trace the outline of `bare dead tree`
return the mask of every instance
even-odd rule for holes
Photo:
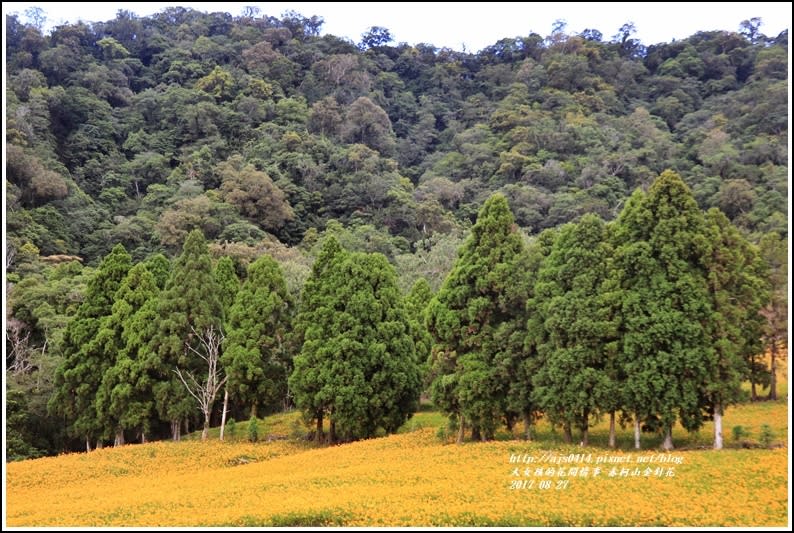
[[[27,373],[33,369],[33,365],[30,358],[31,350],[29,344],[31,332],[27,327],[25,323],[15,318],[9,318],[6,323],[6,339],[9,350],[6,355],[7,361],[7,371],[14,375],[19,375]]]
[[[6,253],[5,256],[5,268],[7,272],[14,264],[16,256],[16,248],[12,243],[7,242],[5,248]]]
[[[226,416],[228,412],[228,400],[229,398],[228,387],[224,387],[224,398],[221,424],[219,436],[219,440],[224,441],[224,435],[226,420]]]
[[[183,372],[177,367],[175,372],[186,388],[190,395],[198,401],[200,411],[204,414],[204,424],[202,434],[202,441],[207,439],[213,405],[218,392],[228,379],[225,375],[221,380],[222,371],[217,367],[220,355],[220,349],[224,336],[220,330],[211,325],[200,333],[191,327],[193,333],[200,343],[199,350],[186,343],[186,349],[192,352],[207,363],[207,378],[200,383],[190,371]]]

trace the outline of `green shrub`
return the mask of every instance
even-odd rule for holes
[[[236,431],[236,422],[234,418],[231,418],[227,420],[225,428],[225,435],[231,438],[235,437]]]
[[[749,431],[742,426],[738,425],[732,428],[732,435],[734,441],[738,442],[745,438],[749,436]]]
[[[760,430],[759,441],[762,446],[767,448],[770,447],[775,437],[775,435],[770,426],[766,424],[762,424]]]
[[[257,442],[259,437],[258,432],[259,428],[258,427],[258,422],[256,417],[252,417],[249,421],[248,428],[248,440],[253,443]]]

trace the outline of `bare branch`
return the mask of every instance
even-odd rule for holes
[[[198,401],[200,406],[202,406],[202,398],[193,391],[198,391],[199,387],[194,377],[188,372],[189,377],[195,385],[191,386],[185,379],[182,374],[178,367],[174,371],[185,386],[188,392],[192,396]]]
[[[31,350],[29,344],[31,332],[25,323],[14,318],[9,318],[6,324],[6,339],[10,349],[6,356],[8,363],[7,370],[13,374],[18,375],[26,373],[33,369],[33,365],[30,359],[30,354]]]
[[[195,348],[186,341],[185,348],[200,358],[207,364],[206,378],[201,384],[191,372],[186,371],[187,380],[178,366],[175,371],[191,396],[197,400],[199,408],[204,415],[204,430],[202,436],[202,440],[206,439],[212,407],[218,392],[227,381],[227,376],[221,378],[222,372],[218,367],[221,346],[224,339],[222,332],[211,325],[200,333],[192,326],[191,330],[201,345]]]
[[[6,272],[14,265],[16,256],[16,247],[11,244],[10,242],[6,242],[6,248],[5,246],[6,254],[5,258]]]

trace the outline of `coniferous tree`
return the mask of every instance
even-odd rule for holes
[[[419,365],[394,270],[382,254],[343,253],[332,240],[325,245],[318,261],[322,263],[307,288],[311,293],[304,292],[303,311],[299,318],[303,339],[302,351],[295,359],[295,366],[290,382],[297,404],[320,423],[322,412],[329,417],[329,440],[352,440],[373,436],[379,428],[389,432],[395,432],[416,410],[421,385]],[[318,280],[322,280],[323,286],[317,287]]]
[[[100,329],[89,347],[90,350],[102,351],[107,359],[113,362],[103,375],[99,389],[96,396],[95,405],[98,420],[104,429],[104,437],[115,436],[115,445],[125,444],[124,430],[139,427],[143,436],[148,430],[152,412],[151,389],[139,390],[133,374],[134,361],[127,352],[125,339],[130,335],[134,315],[159,292],[154,277],[142,262],[131,268],[118,289],[112,309],[112,314],[102,320]]]
[[[160,375],[154,391],[158,412],[163,419],[171,422],[172,438],[179,440],[181,433],[180,421],[188,420],[195,410],[195,404],[174,372],[178,368],[198,375],[203,373],[199,359],[192,354],[192,350],[203,350],[201,339],[205,331],[212,326],[217,331],[221,325],[222,309],[205,239],[199,230],[192,230],[186,239],[181,255],[175,260],[165,289],[159,299],[158,311],[159,319],[157,331],[149,343],[149,350],[157,354]]]
[[[171,266],[171,262],[161,253],[157,253],[147,259],[144,263],[147,269],[152,275],[154,279],[156,287],[160,291],[164,289],[170,274]]]
[[[612,249],[609,244],[606,225],[597,215],[587,214],[577,223],[571,223],[560,229],[551,252],[541,267],[535,289],[535,304],[546,331],[544,341],[537,347],[540,363],[537,373],[532,376],[533,391],[538,404],[551,421],[564,424],[566,439],[570,442],[570,426],[580,428],[583,444],[588,445],[588,432],[591,418],[602,412],[609,412],[610,399],[618,394],[618,386],[609,371],[615,358],[616,338],[616,324],[608,298],[611,292],[604,290],[610,278]]]
[[[422,377],[425,378],[427,374],[427,367],[432,345],[432,337],[427,330],[426,321],[426,310],[429,303],[433,296],[433,293],[428,282],[425,278],[419,278],[414,284],[405,298],[406,317],[407,316],[414,341],[417,357],[422,369]]]
[[[378,253],[352,253],[342,265],[341,279],[345,281],[339,296],[340,308],[345,310],[339,315],[331,317],[333,324],[329,331],[336,332],[330,344],[336,348],[334,368],[334,388],[339,392],[334,400],[330,420],[341,438],[347,440],[373,436],[380,427],[388,433],[393,433],[413,415],[417,408],[421,385],[420,366],[394,269],[383,255]],[[355,369],[352,373],[342,370],[345,360]]]
[[[428,308],[428,328],[435,340],[431,370],[433,381],[431,388],[434,402],[444,411],[459,422],[459,440],[461,442],[465,424],[471,425],[473,438],[492,438],[497,424],[505,410],[506,387],[494,362],[494,355],[499,351],[501,339],[497,332],[501,324],[514,318],[519,311],[502,305],[513,264],[522,251],[523,244],[504,195],[496,194],[486,201],[468,238],[460,250],[454,267]]]
[[[164,365],[151,340],[158,334],[160,316],[159,311],[161,290],[152,295],[130,319],[123,332],[124,348],[123,353],[128,360],[128,366],[124,367],[124,380],[132,385],[131,399],[125,414],[132,424],[141,428],[141,440],[145,441],[154,421],[159,419],[155,394],[166,378],[170,379],[169,371]]]
[[[289,322],[290,298],[284,277],[278,264],[268,256],[262,256],[248,267],[248,276],[236,296],[228,314],[226,339],[223,346],[224,351],[221,361],[229,378],[230,393],[235,397],[251,405],[251,417],[257,416],[257,405],[271,406],[286,395],[286,383],[290,368],[286,350],[286,339]]]
[[[117,244],[101,262],[94,276],[89,280],[83,302],[80,306],[75,317],[69,324],[64,335],[64,359],[55,374],[55,392],[48,405],[50,410],[64,415],[70,420],[72,432],[86,439],[86,448],[90,451],[90,440],[101,436],[101,429],[95,410],[95,398],[105,371],[114,362],[96,343],[92,344],[100,328],[102,319],[111,314],[114,296],[131,266],[131,258],[122,245]]]
[[[741,399],[741,383],[750,373],[749,361],[764,350],[762,340],[764,319],[760,312],[769,299],[769,292],[762,262],[756,248],[745,239],[720,210],[713,208],[706,213],[707,230],[711,247],[707,260],[708,270],[708,284],[713,314],[710,321],[714,355],[711,366],[709,380],[703,394],[704,410],[714,418],[714,449],[723,449],[722,417],[726,408]]]
[[[295,397],[295,401],[308,421],[316,422],[315,440],[321,443],[324,439],[323,422],[331,400],[323,390],[322,384],[330,378],[324,374],[328,371],[318,350],[304,349],[306,337],[311,328],[319,327],[319,321],[322,316],[333,312],[332,306],[333,288],[340,284],[338,280],[339,264],[347,257],[347,252],[343,250],[333,235],[324,241],[319,255],[312,268],[311,274],[304,284],[299,309],[294,325],[295,344],[301,346],[301,352],[294,358],[294,369],[289,378],[289,386]],[[312,335],[320,337],[325,333],[322,329]]]
[[[213,275],[215,279],[218,289],[219,300],[223,311],[223,325],[221,335],[224,332],[228,333],[229,313],[237,293],[240,288],[240,281],[235,270],[234,263],[230,257],[226,256],[220,258],[213,271]],[[228,410],[229,392],[228,378],[224,385],[224,396],[221,420],[220,439],[223,440],[224,427]],[[223,365],[221,353],[221,365]]]
[[[240,288],[240,281],[235,270],[234,264],[231,258],[227,256],[223,256],[218,261],[213,271],[213,275],[218,289],[218,298],[224,313],[224,323],[228,322],[229,312],[235,300],[235,296]]]
[[[759,242],[760,253],[767,267],[767,280],[771,292],[769,301],[763,308],[762,313],[766,321],[764,329],[764,340],[769,350],[771,361],[770,370],[766,371],[761,362],[756,360],[755,354],[750,354],[750,376],[753,400],[756,400],[756,384],[761,376],[769,376],[769,388],[768,399],[777,401],[777,366],[780,348],[787,342],[788,322],[788,248],[786,239],[781,239],[779,234],[772,232],[764,235]]]
[[[543,330],[543,322],[537,308],[535,288],[539,271],[545,259],[551,251],[556,234],[555,230],[545,230],[529,244],[518,258],[512,270],[513,280],[508,285],[509,304],[517,310],[516,318],[504,325],[506,336],[503,346],[501,359],[505,361],[505,381],[508,382],[506,412],[507,420],[520,417],[523,421],[525,439],[530,440],[532,425],[541,415],[541,410],[535,399],[533,392],[532,378],[538,370],[541,361],[537,354],[537,346],[544,337]]]
[[[648,426],[663,431],[665,450],[673,449],[672,426],[679,417],[686,430],[696,430],[704,421],[699,409],[699,398],[708,381],[713,352],[708,325],[711,315],[707,283],[706,258],[709,252],[703,216],[688,188],[677,174],[669,170],[662,173],[654,182],[645,196],[638,191],[634,193],[619,217],[616,227],[616,266],[621,289],[621,362],[626,374],[626,384],[623,389],[626,408],[635,416],[635,446],[639,447],[639,426],[642,421]]]

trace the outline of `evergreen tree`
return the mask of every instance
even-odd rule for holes
[[[164,289],[170,274],[171,266],[170,262],[161,252],[148,258],[144,263],[147,269],[153,276],[157,289],[160,290]]]
[[[708,327],[711,314],[707,283],[706,258],[710,248],[704,231],[704,218],[688,188],[677,174],[669,170],[662,173],[654,182],[646,195],[636,191],[621,213],[616,228],[616,266],[622,292],[621,329],[622,344],[621,357],[627,380],[624,388],[626,409],[635,416],[635,446],[639,447],[639,424],[643,421],[651,428],[660,429],[664,435],[663,448],[672,449],[672,427],[678,415],[687,430],[696,430],[704,422],[699,410],[699,398],[708,382],[713,352]]]
[[[156,297],[158,291],[155,279],[142,262],[131,268],[118,289],[112,309],[112,314],[102,319],[99,331],[89,346],[89,350],[105,353],[105,359],[113,362],[103,375],[96,397],[95,406],[99,422],[104,430],[104,437],[115,435],[115,445],[125,444],[124,430],[138,427],[144,435],[149,428],[149,424],[152,413],[151,390],[145,390],[143,395],[138,393],[132,370],[135,362],[127,354],[125,340],[133,323],[133,317],[147,302]]]
[[[75,317],[66,328],[63,344],[64,360],[55,373],[55,392],[48,405],[50,411],[65,415],[70,422],[72,433],[86,438],[86,448],[90,451],[90,440],[101,436],[101,428],[95,409],[95,398],[105,371],[114,361],[93,341],[100,329],[102,319],[111,314],[114,296],[131,266],[131,258],[122,245],[117,244],[101,262],[95,274],[88,282],[83,302],[80,306]]]
[[[426,322],[426,310],[429,303],[433,296],[432,291],[428,282],[425,278],[419,278],[414,284],[405,298],[405,304],[406,314],[416,350],[417,359],[420,363],[423,380],[427,375],[427,367],[432,345],[432,337],[427,329]]]
[[[160,290],[147,300],[129,320],[123,331],[124,350],[123,354],[126,358],[118,379],[119,383],[125,382],[132,386],[123,418],[128,421],[130,427],[141,427],[141,441],[146,441],[146,436],[152,428],[152,422],[158,419],[156,399],[156,392],[170,376],[169,369],[165,367],[151,340],[158,334],[159,320]]]
[[[235,300],[235,296],[240,288],[240,281],[235,270],[234,264],[231,258],[227,256],[223,256],[218,261],[213,271],[213,275],[218,289],[218,296],[224,315],[224,322],[228,322],[229,312]]]
[[[163,419],[171,422],[172,438],[179,439],[181,434],[180,422],[188,419],[195,410],[194,403],[175,373],[176,368],[192,372],[195,376],[206,372],[201,367],[201,362],[188,347],[198,351],[203,349],[200,339],[208,328],[214,327],[216,331],[221,327],[222,310],[205,239],[199,230],[193,230],[187,237],[181,254],[175,261],[165,289],[159,299],[157,332],[149,342],[149,350],[157,354],[160,375],[154,391],[158,412]]]
[[[770,232],[761,237],[760,245],[760,253],[766,265],[767,271],[767,280],[771,291],[769,301],[761,311],[766,321],[764,329],[764,339],[770,353],[771,361],[771,370],[767,372],[760,361],[756,361],[755,354],[750,355],[750,376],[752,391],[752,399],[756,401],[756,384],[761,377],[769,376],[770,386],[768,399],[777,401],[777,359],[779,355],[779,349],[786,344],[788,329],[788,248],[786,239],[782,239],[778,233]]]
[[[257,416],[257,405],[271,406],[286,395],[286,383],[290,368],[285,343],[289,322],[289,310],[290,300],[285,280],[278,264],[268,256],[262,256],[248,267],[248,276],[236,296],[228,314],[227,335],[223,346],[224,352],[221,361],[229,378],[228,386],[232,395],[251,405],[251,417]]]
[[[496,194],[486,201],[468,238],[460,250],[454,267],[428,308],[428,327],[435,340],[432,365],[433,383],[431,387],[434,402],[449,415],[458,419],[461,441],[465,424],[471,424],[473,438],[492,438],[498,421],[504,411],[507,385],[500,377],[493,355],[499,352],[501,337],[496,333],[502,323],[512,320],[521,311],[502,305],[513,264],[522,251],[523,244],[504,195]]]
[[[607,227],[597,215],[587,214],[579,222],[565,225],[559,232],[550,255],[546,258],[539,272],[535,290],[535,304],[546,331],[543,342],[537,348],[540,361],[538,371],[532,378],[536,401],[552,422],[564,424],[566,438],[570,443],[570,429],[573,425],[581,430],[583,444],[588,445],[588,432],[591,418],[603,411],[609,411],[610,399],[618,394],[618,386],[609,371],[615,358],[616,338],[616,325],[608,298],[612,293],[603,289],[610,276],[612,250],[608,242]]]
[[[390,432],[396,431],[416,409],[421,384],[419,366],[395,272],[382,254],[343,253],[332,239],[325,245],[304,295],[303,308],[299,321],[304,340],[301,352],[295,359],[290,384],[299,407],[318,422],[318,436],[323,413],[328,415],[330,427],[329,440],[353,440],[372,436],[380,429]]]
[[[379,427],[392,434],[413,415],[417,408],[421,384],[420,367],[394,269],[383,255],[378,253],[353,253],[342,265],[342,279],[346,281],[339,299],[343,313],[333,318],[334,325],[328,330],[337,333],[330,344],[337,347],[334,364],[335,375],[335,387],[339,392],[332,407],[330,422],[336,426],[339,435],[346,440],[372,436]],[[347,361],[358,369],[351,373],[342,369]],[[362,405],[360,399],[366,400]]]
[[[727,406],[741,399],[741,382],[749,376],[751,358],[763,351],[762,339],[764,319],[760,312],[769,299],[769,293],[761,259],[756,248],[745,239],[720,210],[713,208],[706,213],[706,221],[711,249],[708,258],[708,283],[713,314],[710,321],[714,355],[711,366],[709,380],[703,398],[705,411],[714,417],[714,449],[723,448],[722,417]]]
[[[322,442],[324,438],[323,422],[329,406],[329,400],[322,391],[322,384],[329,380],[329,376],[323,374],[327,371],[317,350],[304,350],[306,337],[310,329],[318,326],[318,322],[322,315],[332,313],[333,288],[341,284],[338,280],[338,264],[343,262],[347,254],[332,235],[324,241],[319,256],[312,267],[312,271],[303,288],[299,310],[294,325],[295,344],[301,346],[301,352],[294,358],[294,368],[289,380],[289,386],[295,398],[295,402],[303,412],[304,416],[307,420],[316,422],[315,441]],[[324,334],[322,330],[315,335]]]
[[[545,259],[551,251],[556,233],[554,230],[544,230],[537,238],[532,241],[518,257],[511,271],[512,281],[508,282],[507,305],[516,310],[516,318],[503,324],[501,334],[504,339],[498,359],[503,370],[504,379],[508,384],[505,418],[509,423],[521,417],[524,425],[524,438],[530,441],[532,426],[541,413],[533,393],[532,378],[538,370],[540,360],[537,356],[537,345],[543,337],[543,322],[537,310],[535,287],[539,271]]]

